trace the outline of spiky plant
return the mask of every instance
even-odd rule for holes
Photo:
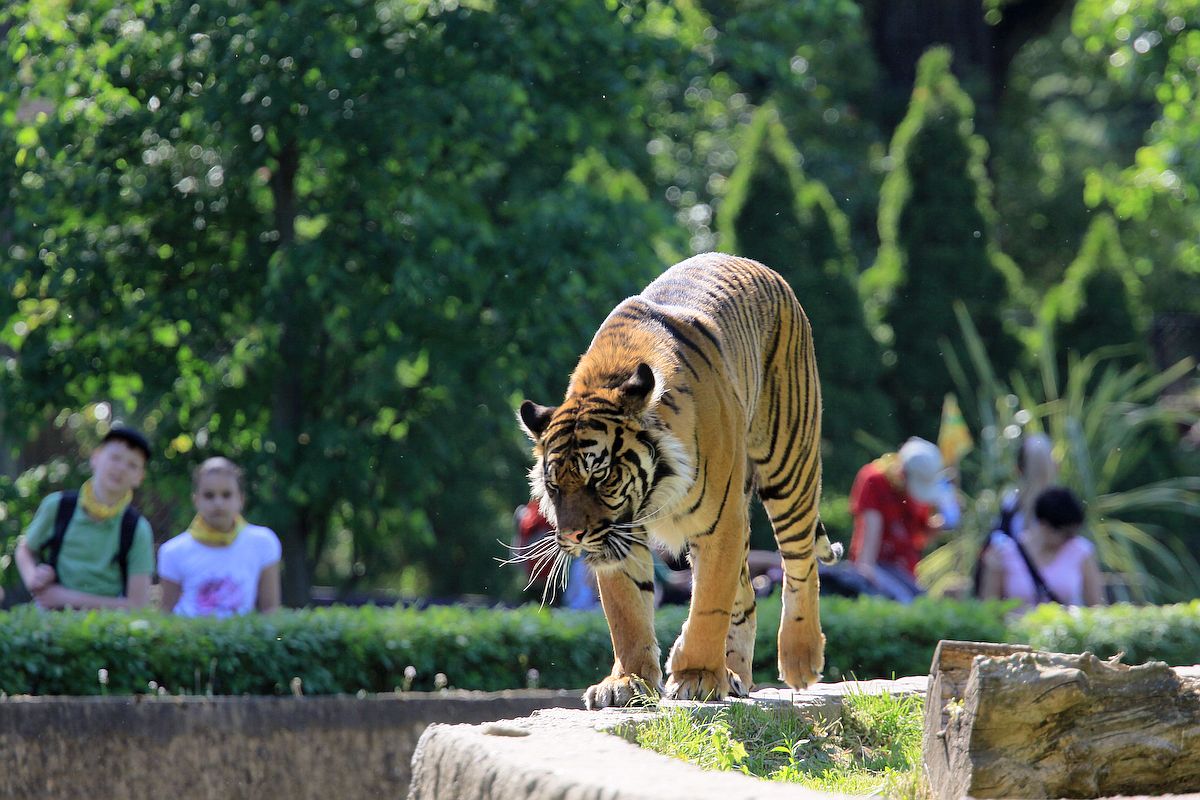
[[[1134,601],[1167,602],[1200,594],[1200,566],[1186,546],[1182,531],[1166,529],[1160,520],[1166,514],[1177,520],[1200,516],[1200,477],[1182,476],[1137,483],[1165,429],[1178,424],[1191,425],[1198,419],[1195,411],[1166,407],[1156,401],[1165,386],[1197,373],[1195,361],[1188,358],[1159,373],[1142,363],[1126,368],[1114,362],[1124,352],[1114,347],[1069,357],[1065,374],[1060,376],[1052,335],[1043,331],[1045,346],[1037,353],[1038,371],[1031,379],[1015,372],[1006,383],[994,373],[984,343],[963,305],[955,307],[970,361],[970,372],[950,354],[946,362],[967,408],[975,408],[979,424],[979,446],[964,462],[965,488],[970,490],[959,530],[919,565],[920,578],[937,594],[968,582],[975,559],[997,516],[1000,495],[1015,462],[1018,437],[1022,430],[1046,432],[1063,464],[1059,481],[1075,490],[1086,503],[1089,531],[1103,569],[1122,576]]]

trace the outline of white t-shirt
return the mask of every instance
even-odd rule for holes
[[[281,546],[277,535],[269,528],[248,523],[229,546],[223,547],[209,546],[196,541],[187,530],[161,545],[158,556],[158,575],[181,585],[181,596],[173,610],[175,614],[188,617],[205,616],[228,617],[252,612],[256,608],[258,584],[261,572],[281,559]]]

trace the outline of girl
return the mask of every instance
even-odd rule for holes
[[[1020,612],[1046,601],[1075,606],[1105,605],[1104,584],[1093,544],[1080,533],[1086,514],[1078,497],[1067,488],[1052,486],[1038,494],[1033,505],[1033,521],[1014,534],[996,530],[982,556],[981,597],[985,599],[1017,599],[1021,601]]]
[[[241,469],[227,458],[215,457],[202,462],[193,475],[193,500],[197,513],[187,530],[162,545],[159,551],[158,568],[162,590],[161,607],[183,616],[212,616],[225,617],[258,611],[269,614],[279,608],[281,591],[279,566],[281,547],[278,537],[268,528],[247,523],[241,514],[244,503]]]

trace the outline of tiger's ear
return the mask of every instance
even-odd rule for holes
[[[539,405],[529,400],[524,400],[520,407],[518,417],[522,427],[531,440],[536,442],[545,430],[556,408]]]
[[[643,362],[638,365],[633,375],[622,384],[619,389],[625,406],[633,410],[639,410],[645,407],[647,399],[653,391],[655,384],[655,376],[650,366]]]

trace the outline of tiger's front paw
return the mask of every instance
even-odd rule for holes
[[[588,688],[583,696],[587,710],[596,710],[608,707],[624,707],[652,697],[660,687],[654,687],[636,675],[616,677],[609,676],[599,683]]]
[[[673,699],[709,701],[721,700],[728,696],[739,697],[748,697],[749,689],[738,675],[727,667],[720,671],[698,669],[692,670],[683,670],[672,673],[666,687],[665,696]]]

